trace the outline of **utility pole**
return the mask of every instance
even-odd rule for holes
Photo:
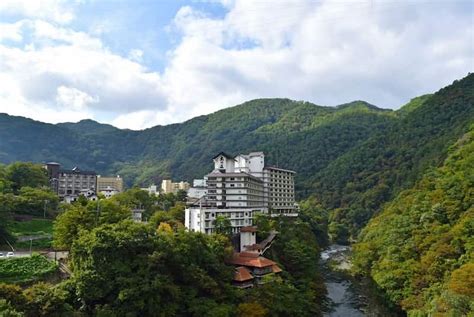
[[[30,238],[30,258],[32,255],[32,238]]]
[[[49,201],[48,200],[44,200],[44,213],[43,217],[45,220],[46,216],[46,211],[47,203],[49,203]]]
[[[96,224],[97,224],[99,216],[100,205],[100,201],[101,200],[97,199],[97,203],[96,218]]]

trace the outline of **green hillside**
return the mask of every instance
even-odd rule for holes
[[[345,238],[351,233],[357,233],[380,208],[386,202],[393,198],[401,190],[411,187],[428,168],[440,165],[446,157],[448,147],[467,131],[469,125],[474,122],[474,75],[472,74],[433,94],[416,98],[396,112],[397,119],[387,130],[378,131],[367,140],[333,160],[325,169],[316,172],[309,178],[306,186],[318,201],[327,209],[332,211],[329,218],[333,224],[332,231],[333,235]]]
[[[129,185],[147,185],[171,177],[177,180],[189,180],[201,177],[211,169],[211,157],[222,150],[236,155],[241,152],[264,151],[269,164],[297,170],[296,189],[299,200],[310,196],[329,212],[330,232],[334,239],[342,241],[353,238],[372,216],[378,212],[383,204],[394,198],[400,191],[411,187],[428,168],[440,165],[446,157],[447,148],[463,134],[474,120],[474,73],[433,94],[414,98],[398,111],[382,109],[362,101],[356,101],[336,107],[319,106],[308,102],[285,99],[258,99],[208,115],[197,117],[183,123],[154,127],[140,131],[122,130],[89,120],[53,125],[18,117],[0,115],[0,162],[25,161],[43,162],[56,160],[66,167],[79,166],[85,169],[93,169],[102,174],[121,174]]]
[[[201,116],[180,124],[155,127],[141,131],[120,130],[108,125],[103,125],[90,120],[54,125],[41,123],[29,119],[0,115],[0,160],[5,163],[13,161],[57,161],[69,168],[76,165],[102,173],[118,173],[124,176],[129,185],[142,185],[168,178],[191,180],[202,176],[210,170],[212,156],[221,151],[234,153],[264,150],[269,163],[298,170],[298,184],[304,184],[309,175],[324,168],[333,160],[378,132],[384,131],[395,119],[394,112],[380,109],[366,103],[358,102],[340,108],[322,107],[306,102],[299,102],[286,99],[258,99],[205,116]],[[308,190],[300,185],[299,192],[303,196]]]
[[[474,313],[474,125],[470,132],[463,136],[449,151],[449,155],[442,167],[428,172],[413,188],[403,191],[391,202],[386,206],[381,214],[370,221],[368,225],[362,232],[360,241],[355,247],[356,254],[355,263],[359,271],[370,274],[391,300],[417,316],[467,316]]]

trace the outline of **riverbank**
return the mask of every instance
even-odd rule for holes
[[[329,304],[324,316],[331,317],[344,317],[348,316],[355,317],[395,317],[404,316],[404,314],[388,307],[389,306],[377,292],[376,288],[372,281],[368,278],[356,279],[348,273],[351,267],[350,257],[351,251],[350,246],[332,245],[321,253],[320,266],[327,290],[327,296]]]

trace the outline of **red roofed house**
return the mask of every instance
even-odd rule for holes
[[[268,259],[262,256],[257,253],[251,252],[241,252],[239,253],[234,253],[233,257],[226,262],[228,263],[237,266],[237,268],[244,267],[253,277],[255,282],[259,284],[263,284],[264,283],[262,279],[263,276],[274,273],[279,273],[282,271],[275,262]],[[238,277],[237,274],[234,277],[234,283]]]
[[[240,288],[246,288],[253,287],[253,282],[254,278],[247,268],[243,267],[236,267],[233,282],[234,285]]]

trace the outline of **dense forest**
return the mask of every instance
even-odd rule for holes
[[[311,175],[308,183],[313,197],[320,202],[325,209],[330,211],[329,220],[331,224],[329,231],[333,238],[340,241],[345,241],[351,236],[355,239],[357,233],[375,213],[379,211],[382,205],[395,197],[400,191],[411,187],[429,168],[439,166],[446,157],[449,146],[464,134],[474,121],[474,73],[433,94],[414,99],[397,112],[397,120],[386,130],[374,135],[368,139],[331,162],[326,168]]]
[[[474,124],[470,132],[461,137],[458,142],[449,149],[449,155],[441,167],[431,170],[412,188],[403,191],[392,201],[384,207],[381,213],[370,221],[361,234],[360,241],[355,246],[355,264],[359,272],[371,275],[377,284],[392,302],[400,305],[414,316],[465,316],[474,313]]]

